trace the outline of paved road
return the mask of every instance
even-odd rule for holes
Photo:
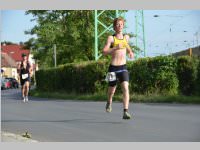
[[[39,141],[56,142],[135,142],[191,142],[200,141],[200,105],[165,104],[138,104],[130,103],[130,111],[135,117],[131,120],[122,120],[122,103],[113,103],[113,112],[109,114],[105,112],[104,108],[105,102],[91,102],[55,100],[51,100],[31,97],[29,103],[23,103],[20,98],[20,90],[12,90],[5,90],[1,91],[1,117],[2,121],[1,127],[3,131],[21,134],[27,131],[32,134],[32,138]]]

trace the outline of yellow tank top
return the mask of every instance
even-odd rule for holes
[[[123,48],[126,48],[128,44],[126,39],[123,35],[123,39],[117,39],[116,36],[113,36],[114,39],[114,43],[112,43],[112,47],[114,47],[119,46],[117,45],[121,43],[123,46]]]

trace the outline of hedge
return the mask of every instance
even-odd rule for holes
[[[150,94],[154,93],[161,94],[171,94],[169,95],[177,94],[178,90],[178,82],[175,70],[175,66],[176,62],[174,58],[172,57],[168,57],[158,56],[160,57],[150,58],[143,58],[133,62],[130,66],[130,77],[131,75],[130,85],[132,92],[135,92],[141,94]]]
[[[199,95],[200,97],[200,59],[197,66],[197,75],[195,85],[195,95]]]
[[[199,87],[196,82],[200,83],[200,67],[199,62],[199,58],[184,57],[180,57],[176,58],[171,56],[159,56],[152,58],[141,58],[137,60],[131,62],[127,62],[127,66],[129,71],[130,79],[130,92],[138,94],[150,94],[154,93],[158,94],[171,95],[182,94],[189,95],[193,94],[198,93]],[[98,61],[84,62],[67,64],[54,68],[36,71],[36,77],[37,89],[39,90],[51,92],[52,91],[64,91],[70,93],[106,93],[108,84],[105,80],[105,77],[109,66],[109,62],[105,60],[100,60]]]
[[[47,69],[43,70],[40,70],[36,72],[37,89],[50,92],[53,91],[65,91],[71,93],[71,92],[76,93],[90,93],[99,92],[105,89],[106,87],[106,83],[104,79],[106,74],[105,70],[107,69],[108,65],[106,65],[105,61],[100,61],[96,62],[92,61],[94,62],[87,62],[79,63],[75,64],[75,63],[63,65],[56,68]]]
[[[198,70],[197,70],[199,62],[199,59],[197,57],[181,56],[177,58],[177,74],[179,82],[179,89],[181,94],[186,95],[192,95],[196,93],[196,89],[197,83],[196,85],[197,80],[197,76]]]

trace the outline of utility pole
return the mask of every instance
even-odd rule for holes
[[[198,34],[200,33],[196,32],[194,35],[196,36],[196,41],[198,47]]]
[[[141,53],[145,58],[146,56],[146,45],[145,38],[144,23],[144,15],[143,10],[136,10],[135,13],[135,29],[136,39],[135,37],[136,42],[135,40],[136,47],[140,48],[141,50],[140,52],[136,52],[135,58],[137,59]]]
[[[54,62],[55,68],[57,66],[56,57],[56,44],[54,44]]]
[[[172,53],[172,41],[173,43],[172,36],[172,24],[170,24],[170,46],[169,55],[173,54]]]
[[[104,21],[103,23],[99,18],[103,13],[109,13],[108,11],[104,10],[95,10],[94,15],[95,13],[95,41],[94,39],[95,43],[95,60],[98,60],[102,55],[99,51],[99,40],[102,35],[107,32],[109,32],[114,33],[113,26],[113,24],[106,25]],[[136,10],[135,13],[135,25],[136,43],[135,41],[136,47],[137,47],[141,49],[141,51],[137,52],[135,52],[135,57],[138,58],[141,53],[144,57],[146,56],[145,45],[145,40],[144,23],[144,19],[143,10]],[[122,16],[124,19],[125,17],[125,12],[119,10],[115,10],[115,17],[117,17]],[[101,32],[99,30],[98,31],[100,25],[101,26],[105,29]]]
[[[102,14],[109,13],[108,11],[104,10],[95,10],[94,13],[95,17],[94,15],[95,19],[95,53],[94,51],[95,55],[95,60],[98,60],[102,55],[101,51],[100,53],[99,50],[99,40],[102,35],[107,32],[109,32],[114,33],[113,26],[113,24],[112,23],[108,25],[106,25],[106,22],[104,22],[99,19]],[[121,11],[119,10],[115,10],[115,17],[118,17],[123,15]],[[99,30],[98,30],[100,25],[101,26],[105,29],[104,30],[100,32]]]

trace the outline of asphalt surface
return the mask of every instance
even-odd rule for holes
[[[200,105],[172,104],[145,104],[131,103],[129,110],[133,117],[131,120],[122,120],[122,103],[113,103],[113,110],[110,114],[105,112],[105,102],[95,102],[64,100],[49,99],[30,97],[29,102],[25,103],[22,102],[20,94],[20,89],[13,89],[9,90],[1,90],[1,131],[23,135],[26,131],[32,135],[32,139],[42,142],[200,142]]]

